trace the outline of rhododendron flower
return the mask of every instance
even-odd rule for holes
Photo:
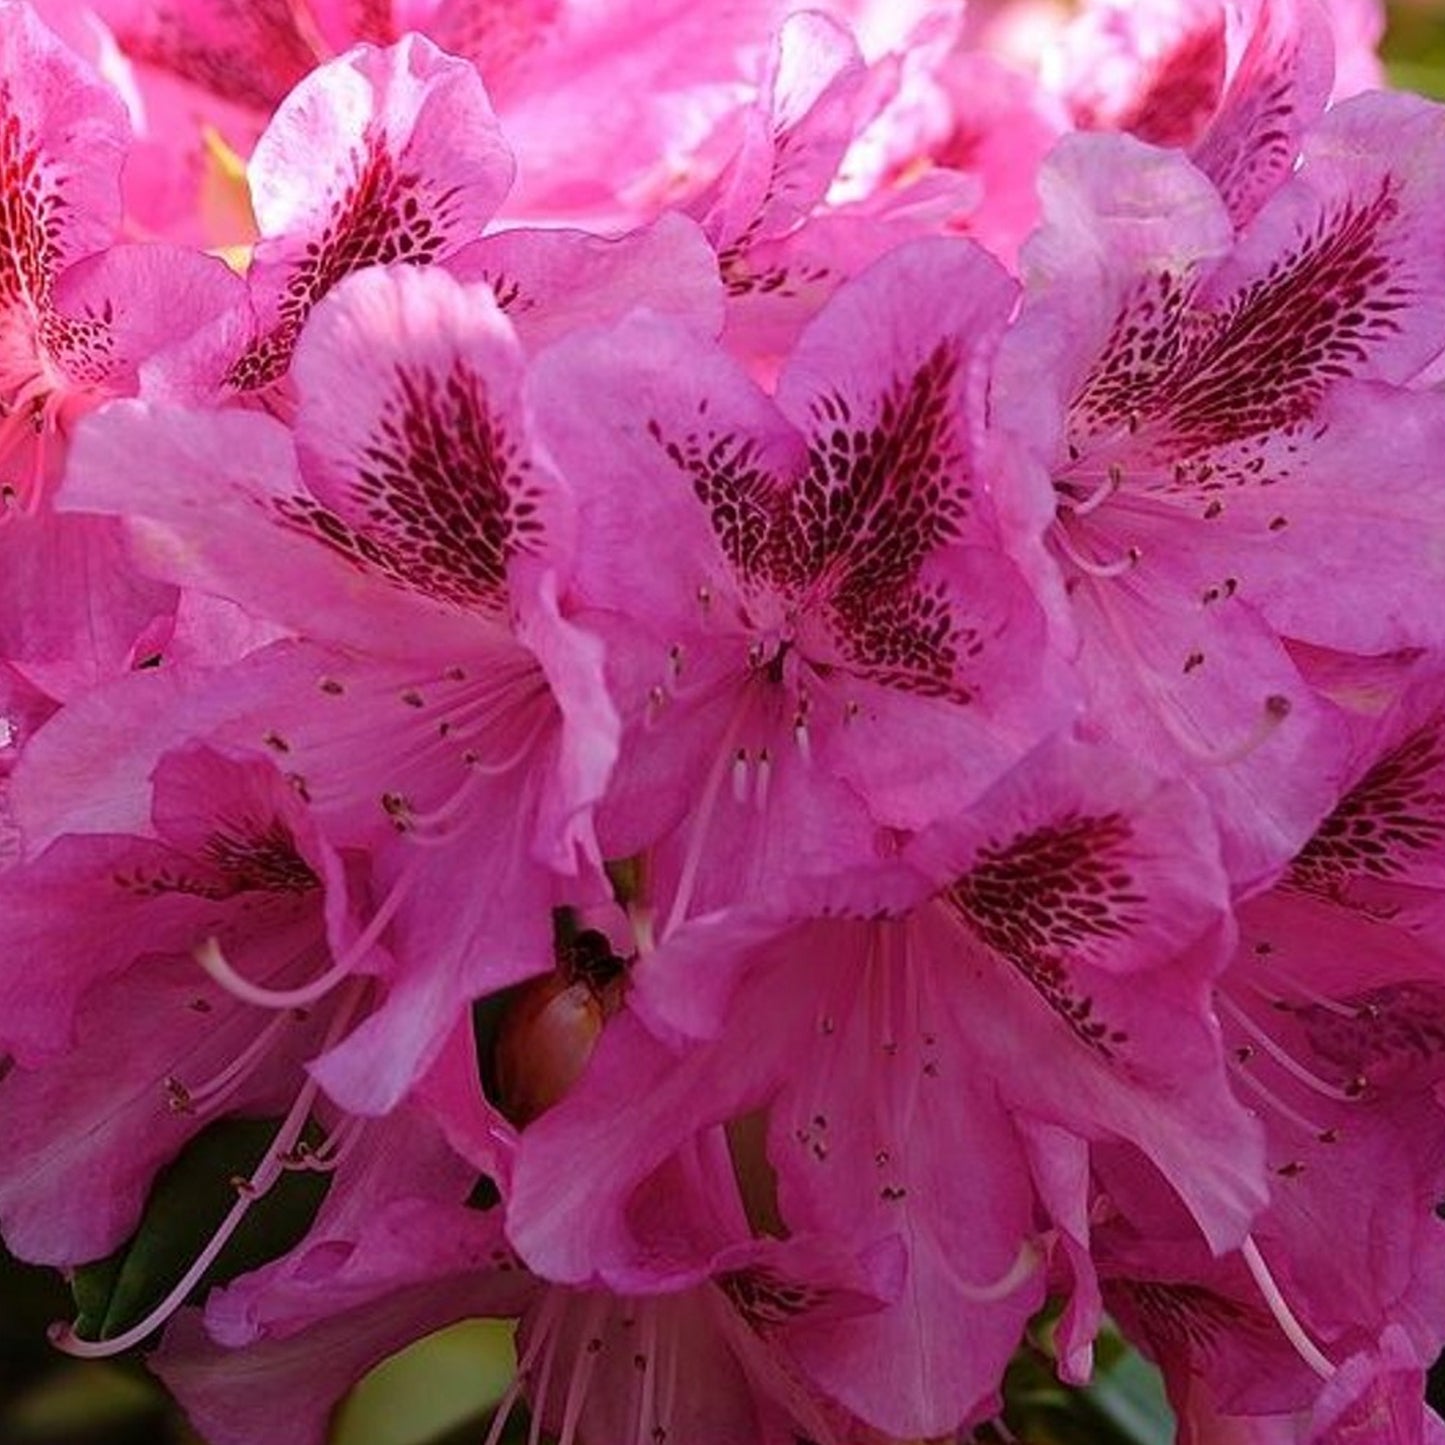
[[[443,273],[406,267],[356,276],[320,305],[292,367],[299,398],[295,439],[271,418],[250,412],[112,411],[88,428],[71,474],[68,504],[133,511],[123,477],[156,468],[159,433],[168,438],[164,485],[151,488],[143,510],[167,526],[152,533],[154,562],[176,580],[210,588],[332,645],[279,646],[254,654],[214,684],[225,700],[199,704],[238,741],[269,746],[340,838],[374,849],[385,892],[371,934],[390,926],[397,965],[387,1000],[323,1070],[329,1087],[360,1109],[383,1109],[400,1096],[451,1028],[451,1010],[550,963],[551,911],[565,877],[596,863],[589,814],[611,767],[615,722],[602,689],[597,648],[557,613],[557,568],[567,568],[574,528],[568,492],[528,449],[529,424],[518,397],[521,349],[486,284],[464,288]],[[320,990],[345,972],[338,963],[315,981]],[[229,523],[213,526],[222,495]]]
[[[974,816],[921,837],[913,877],[894,879],[895,917],[794,924],[720,914],[682,927],[636,971],[637,1007],[669,1036],[694,1039],[676,1056],[625,1014],[610,1023],[574,1093],[524,1132],[509,1210],[511,1233],[526,1260],[551,1277],[623,1287],[677,1270],[675,1237],[661,1210],[644,1208],[639,1187],[701,1130],[764,1111],[767,1164],[776,1175],[773,1231],[814,1230],[859,1243],[903,1238],[910,1263],[903,1294],[893,1307],[839,1326],[802,1357],[816,1383],[865,1418],[897,1436],[938,1435],[988,1412],[998,1372],[1041,1299],[1043,1249],[1030,1158],[1037,1124],[1054,1124],[1078,1138],[1130,1138],[1151,1155],[1219,1243],[1237,1240],[1262,1195],[1255,1134],[1226,1088],[1218,1035],[1208,1013],[1208,982],[1219,967],[1225,892],[1209,822],[1184,793],[1141,776],[1106,787],[1087,752],[1036,758],[985,798]],[[846,911],[847,889],[820,901]]]
[[[283,1411],[298,1442],[320,1442],[336,1400],[375,1361],[444,1324],[470,1316],[517,1316],[518,1372],[485,1439],[495,1445],[521,1398],[538,1424],[564,1445],[591,1439],[700,1439],[790,1445],[800,1430],[823,1445],[839,1438],[822,1403],[812,1399],[786,1361],[787,1342],[834,1319],[878,1308],[878,1291],[896,1285],[896,1251],[868,1270],[808,1240],[720,1241],[690,1287],[655,1297],[549,1285],[523,1268],[505,1239],[501,1207],[476,1208],[475,1169],[443,1141],[431,1112],[442,1101],[428,1080],[414,1105],[371,1127],[337,1177],[301,1248],[210,1297],[203,1318],[181,1317],[154,1364],[215,1445],[252,1441]],[[677,1200],[697,1228],[717,1232],[726,1213],[709,1202]]]
[[[771,400],[697,334],[646,316],[559,344],[539,359],[532,393],[544,442],[578,492],[583,536],[571,597],[577,618],[607,640],[610,683],[630,734],[603,815],[603,846],[617,856],[660,842],[655,902],[668,908],[670,924],[803,870],[823,870],[876,856],[880,827],[912,828],[978,792],[1066,714],[1067,692],[1048,661],[1043,613],[999,532],[979,451],[980,368],[1010,302],[1007,279],[969,243],[934,241],[897,249],[837,295],[799,342]]]
[[[1122,130],[1152,144],[1181,148],[1216,185],[1236,226],[1244,226],[1294,167],[1305,130],[1322,114],[1331,84],[1333,49],[1327,17],[1313,0],[1197,0],[1124,5],[1115,0],[1099,0],[1086,6],[1061,39],[1054,80],[1078,128]]]
[[[311,1012],[263,1012],[231,995],[202,972],[195,951],[218,943],[256,978],[281,991],[308,977],[332,950],[343,954],[356,938],[345,866],[272,763],[194,747],[165,754],[156,770],[149,835],[72,834],[0,876],[0,997],[4,1001],[0,1046],[16,1065],[0,1084],[0,1212],[9,1242],[28,1258],[72,1266],[107,1254],[132,1230],[156,1170],[217,1113],[305,1105],[276,1152],[292,1148],[316,1090],[299,1071],[300,1060],[335,1042],[359,1000]],[[88,1054],[98,1047],[115,1053],[104,1073],[91,1068]],[[31,966],[44,958],[47,986],[35,990]]]
[[[1283,1261],[1292,1309],[1331,1354],[1362,1349],[1392,1320],[1426,1367],[1445,1343],[1439,1282],[1445,1260],[1445,1228],[1433,1212],[1445,1189],[1439,1086],[1445,1075],[1445,1041],[1440,1014],[1445,962],[1436,937],[1445,864],[1445,722],[1439,677],[1430,673],[1411,679],[1405,693],[1382,718],[1357,723],[1351,785],[1273,889],[1240,907],[1240,953],[1220,984],[1220,1010],[1240,1095],[1266,1122],[1273,1174],[1272,1202],[1254,1231],[1266,1256]],[[1361,1198],[1362,1177],[1376,1185]]]
[[[159,354],[178,349],[221,351],[242,323],[240,283],[220,263],[181,248],[115,245],[119,213],[119,177],[130,138],[126,117],[115,94],[37,21],[26,5],[7,2],[0,9],[0,50],[5,76],[0,143],[0,177],[6,196],[6,228],[0,256],[0,462],[5,510],[32,513],[40,506],[44,484],[58,469],[47,451],[78,416],[110,396],[133,394]],[[198,363],[185,357],[171,360],[170,387],[183,387],[187,368]]]
[[[1444,249],[1445,107],[1371,94],[1375,0],[947,0],[941,4],[551,0],[0,0],[0,1227],[10,1252],[70,1271],[77,1312],[51,1338],[79,1357],[158,1343],[152,1365],[216,1445],[325,1440],[344,1393],[384,1358],[469,1315],[509,1322],[517,1368],[480,1445],[900,1445],[1042,1437],[1036,1402],[1115,1370],[1116,1334],[1158,1366],[1183,1445],[1424,1445],[1442,1433],[1419,1393],[1445,1338],[1445,853]]]
[[[791,15],[779,30],[759,98],[746,114],[742,139],[734,156],[709,188],[689,204],[712,244],[729,301],[727,345],[759,371],[771,371],[775,357],[786,353],[799,332],[837,287],[885,251],[934,229],[936,217],[957,208],[970,183],[957,177],[952,192],[941,173],[847,207],[826,205],[846,152],[886,99],[893,85],[885,67],[869,68],[849,30],[821,14],[807,11]]]
[[[48,513],[48,502],[76,419],[107,399],[159,384],[182,394],[237,337],[244,322],[244,289],[220,262],[179,248],[115,245],[119,215],[119,179],[130,137],[118,98],[20,3],[0,4],[0,180],[4,205],[0,242],[0,655],[46,690],[62,696],[124,667],[137,636],[173,604],[173,593],[133,575],[111,524],[73,519],[62,524]]]
[[[684,198],[709,181],[718,166],[713,154],[735,139],[735,117],[757,80],[755,59],[788,9],[776,0],[748,0],[703,12],[663,0],[625,6],[563,3],[494,5],[481,0],[364,0],[291,0],[241,5],[235,0],[90,0],[146,135],[145,172],[131,187],[131,203],[143,225],[194,238],[189,222],[214,167],[206,156],[208,132],[218,132],[243,159],[289,93],[358,42],[391,47],[411,32],[476,70],[505,118],[507,133],[526,165],[508,209],[516,218],[600,221],[613,227],[652,220],[663,202]],[[892,36],[892,25],[876,41],[881,50]]]
[[[310,308],[344,276],[374,264],[400,261],[418,265],[433,264],[478,235],[513,180],[513,164],[480,79],[473,68],[414,36],[384,51],[364,46],[310,75],[281,105],[258,143],[250,167],[251,196],[260,234],[247,274],[257,333],[225,373],[225,384],[242,393],[262,390],[282,377]],[[318,186],[318,161],[330,172]]]
[[[1231,868],[1243,883],[1267,874],[1300,847],[1329,802],[1335,728],[1283,650],[1282,637],[1362,653],[1436,641],[1438,616],[1410,600],[1438,580],[1440,507],[1434,471],[1445,414],[1436,395],[1403,389],[1445,346],[1442,270],[1421,226],[1435,203],[1442,121],[1436,108],[1401,97],[1365,97],[1329,113],[1307,146],[1305,163],[1236,241],[1215,189],[1186,162],[1118,138],[1077,138],[1062,145],[1043,173],[1051,219],[1029,247],[1025,310],[1002,350],[996,393],[998,423],[1027,444],[1053,477],[1058,511],[1047,541],[1064,569],[1083,643],[1079,664],[1101,729],[1172,771],[1184,770],[1215,801]],[[1369,526],[1340,525],[1363,506],[1368,493]]]

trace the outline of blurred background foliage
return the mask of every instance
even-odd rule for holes
[[[22,1265],[0,1249],[0,1445],[204,1445],[145,1371],[138,1353],[112,1362],[81,1362],[58,1353],[47,1343],[46,1325],[74,1314],[71,1293],[56,1272]],[[473,1321],[453,1327],[418,1343],[373,1371],[352,1393],[336,1415],[332,1445],[478,1445],[514,1368],[511,1328],[497,1322]],[[1155,1370],[1115,1338],[1101,1341],[1097,1379],[1087,1391],[1069,1391],[1056,1382],[1045,1351],[1026,1345],[1007,1379],[1007,1430],[1025,1445],[1171,1445],[1174,1431]],[[1392,5],[1384,49],[1393,83],[1445,101],[1445,0],[1401,0]],[[527,1433],[525,1414],[519,1411],[509,1423],[503,1445],[521,1445]],[[1431,1384],[1432,1399],[1445,1411],[1445,1367],[1438,1366]],[[1009,1435],[984,1429],[979,1440],[1007,1441]]]
[[[1445,99],[1445,0],[1401,0],[1387,6],[1389,21],[1383,49],[1392,81],[1395,85],[1439,99]]]

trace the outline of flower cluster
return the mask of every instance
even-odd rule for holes
[[[16,1255],[73,1271],[82,1316],[56,1340],[79,1355],[163,1340],[149,1359],[213,1445],[322,1441],[335,1403],[380,1358],[468,1315],[517,1319],[518,1374],[488,1444],[521,1406],[561,1445],[848,1445],[986,1435],[1022,1333],[1046,1339],[1064,1381],[1085,1381],[1105,1312],[1163,1371],[1185,1445],[1433,1441],[1420,1383],[1445,1330],[1445,475],[1445,109],[1376,87],[1371,6],[1346,0],[1090,0],[1070,19],[1014,3],[359,0],[0,0],[0,1228]]]

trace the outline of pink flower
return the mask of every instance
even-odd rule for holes
[[[270,747],[338,838],[374,850],[384,890],[371,936],[390,926],[397,963],[387,1000],[320,1070],[333,1094],[365,1113],[388,1109],[430,1061],[465,1001],[551,965],[550,907],[595,888],[596,856],[590,817],[612,764],[616,723],[602,688],[598,646],[559,615],[556,592],[573,546],[572,502],[563,484],[532,453],[520,394],[521,348],[485,284],[465,288],[441,272],[404,267],[356,276],[323,303],[307,328],[293,366],[299,400],[295,435],[259,413],[113,408],[86,429],[67,486],[67,504],[143,515],[165,526],[147,528],[154,563],[175,580],[214,591],[329,644],[279,645],[253,655],[199,692],[193,711],[162,724]],[[138,506],[125,479],[155,472],[164,447],[164,478]],[[315,982],[318,990],[346,971],[338,964]]]
[[[668,1160],[723,1123],[738,1166],[745,1153],[773,1184],[750,1217],[768,1232],[812,1231],[860,1250],[898,1236],[908,1254],[907,1280],[895,1304],[837,1326],[798,1357],[817,1386],[876,1426],[901,1437],[938,1435],[987,1414],[1001,1370],[1044,1292],[1045,1209],[1065,1197],[1055,1177],[1070,1141],[1130,1139],[1156,1162],[1220,1248],[1239,1240],[1262,1197],[1257,1138],[1243,1111],[1230,1101],[1207,993],[1220,958],[1226,896],[1208,821],[1190,794],[1111,763],[1107,782],[1098,757],[1068,748],[1037,758],[1008,777],[964,819],[926,834],[891,881],[893,917],[848,918],[850,880],[811,895],[837,917],[795,924],[726,912],[690,922],[634,970],[633,1008],[673,1045],[657,1042],[629,1012],[610,1022],[574,1092],[523,1132],[509,1209],[510,1236],[532,1266],[556,1279],[631,1288],[685,1271],[686,1247],[647,1197],[670,1177]],[[868,884],[857,908],[878,910],[881,889]],[[753,1119],[751,1147],[734,1133]]]
[[[910,829],[979,791],[1065,716],[1067,687],[1047,655],[1043,617],[995,519],[978,438],[981,369],[1010,301],[1008,282],[983,254],[967,244],[932,241],[896,250],[833,298],[788,360],[774,400],[763,395],[722,353],[679,325],[640,315],[607,332],[581,333],[539,357],[532,392],[543,441],[579,494],[581,545],[570,600],[577,619],[605,638],[610,685],[629,732],[602,821],[604,850],[621,857],[658,843],[655,903],[667,901],[670,923],[796,875],[876,858],[879,825]]]
[[[1079,128],[1126,131],[1151,144],[1179,147],[1215,183],[1236,226],[1243,226],[1290,173],[1307,130],[1320,118],[1329,94],[1334,48],[1326,15],[1315,5],[1294,0],[1246,0],[1242,3],[1201,0],[1125,5],[1116,0],[1098,0],[1086,7],[1060,38],[1056,84]]]
[[[1050,222],[1030,246],[1025,310],[1002,349],[996,390],[998,423],[1026,444],[1053,478],[1058,510],[1047,541],[1064,570],[1083,643],[1079,661],[1099,728],[1171,771],[1184,771],[1215,801],[1231,870],[1243,884],[1267,875],[1301,846],[1328,804],[1341,743],[1338,725],[1305,685],[1281,644],[1285,638],[1361,653],[1436,641],[1436,618],[1413,601],[1438,580],[1440,508],[1434,461],[1445,416],[1437,397],[1404,388],[1445,345],[1444,275],[1424,236],[1438,181],[1432,156],[1445,136],[1437,109],[1401,96],[1375,96],[1339,107],[1314,131],[1303,165],[1236,241],[1215,189],[1183,161],[1117,138],[1078,138],[1062,145],[1044,175]],[[1381,431],[1390,438],[1382,472]]]
[[[10,1246],[27,1258],[72,1266],[105,1255],[131,1232],[155,1173],[205,1124],[223,1113],[285,1108],[316,1093],[300,1073],[300,1061],[332,1043],[354,1007],[264,1013],[239,1001],[200,970],[196,950],[218,945],[267,987],[280,992],[302,983],[333,950],[343,954],[356,938],[345,865],[276,769],[266,761],[194,747],[166,753],[155,770],[150,826],[133,834],[71,834],[0,876],[0,998],[3,1002],[0,1048],[15,1064],[0,1084],[0,1214]],[[45,987],[35,988],[34,964],[44,959]]]
[[[755,58],[768,32],[786,13],[776,0],[750,0],[704,13],[663,0],[620,6],[549,0],[500,7],[477,0],[203,0],[96,0],[94,8],[108,28],[104,41],[145,132],[144,173],[130,188],[130,205],[145,228],[198,240],[197,196],[216,175],[205,132],[213,128],[243,160],[288,93],[359,41],[378,46],[429,42],[479,74],[505,119],[507,134],[526,164],[508,211],[518,219],[563,218],[625,227],[654,220],[665,202],[699,189],[717,168],[709,154],[719,133],[728,134],[756,76]]]
[[[1435,1210],[1445,1184],[1441,1146],[1442,968],[1434,921],[1439,912],[1442,760],[1439,676],[1424,668],[1383,715],[1357,715],[1348,789],[1274,888],[1240,905],[1240,947],[1216,988],[1232,1083],[1265,1128],[1271,1194],[1239,1256],[1210,1261],[1177,1207],[1135,1164],[1112,1159],[1096,1171],[1094,1254],[1110,1309],[1163,1365],[1187,1439],[1273,1440],[1419,1439],[1419,1379],[1445,1341],[1445,1302],[1439,1287],[1445,1236]],[[1376,1344],[1388,1336],[1387,1365]]]
[[[0,656],[52,695],[64,696],[128,666],[136,638],[174,605],[173,592],[137,577],[127,563],[114,526],[89,520],[57,521],[47,505],[76,419],[108,399],[158,387],[181,395],[238,334],[244,317],[244,289],[220,262],[179,248],[113,244],[119,217],[119,179],[130,138],[125,116],[114,94],[20,3],[0,4],[0,177],[5,209],[0,255]]]
[[[1359,719],[1349,787],[1274,888],[1240,907],[1240,952],[1220,984],[1220,1010],[1239,1094],[1265,1122],[1273,1180],[1271,1205],[1254,1229],[1261,1249],[1278,1267],[1291,1306],[1317,1341],[1333,1356],[1363,1348],[1387,1326],[1401,1327],[1423,1369],[1445,1344],[1445,1232],[1434,1212],[1445,1188],[1440,1096],[1445,1067],[1445,957],[1436,941],[1445,888],[1445,724],[1439,675],[1425,671],[1382,719]]]
[[[240,323],[241,285],[220,263],[175,247],[114,246],[119,214],[119,177],[130,139],[124,113],[113,92],[35,19],[28,6],[7,1],[0,9],[0,52],[7,81],[0,97],[0,170],[7,202],[6,243],[0,262],[0,464],[6,469],[5,510],[36,511],[44,484],[57,469],[45,450],[57,433],[107,397],[134,394],[159,355],[180,349],[183,355],[170,359],[169,387],[183,389],[191,350],[219,350]]]
[[[937,218],[948,209],[937,176],[925,187],[898,185],[897,195],[867,196],[849,207],[826,203],[849,150],[897,86],[889,64],[866,65],[858,44],[846,28],[823,14],[804,10],[788,17],[777,33],[759,96],[743,117],[743,135],[735,153],[712,184],[689,204],[714,247],[729,303],[726,344],[758,373],[770,376],[801,330],[838,287],[883,253],[908,239],[935,231]],[[921,188],[930,192],[921,202],[915,192]]]
[[[398,261],[423,266],[441,260],[478,235],[510,186],[515,168],[480,79],[471,65],[441,53],[422,37],[411,36],[385,51],[361,47],[310,75],[280,106],[258,143],[250,167],[251,195],[260,235],[246,276],[257,320],[257,334],[229,367],[225,383],[241,393],[260,391],[281,378],[311,308],[342,278],[367,266]]]
[[[800,1429],[821,1445],[836,1441],[831,1410],[810,1396],[786,1358],[790,1339],[826,1330],[832,1320],[878,1307],[877,1289],[889,1286],[887,1263],[868,1271],[811,1241],[721,1241],[689,1286],[656,1297],[552,1286],[523,1270],[504,1238],[502,1210],[475,1188],[475,1171],[444,1144],[428,1114],[437,1100],[428,1080],[415,1104],[371,1126],[336,1174],[331,1193],[300,1247],[208,1297],[204,1318],[180,1316],[153,1365],[216,1445],[243,1445],[285,1426],[298,1443],[321,1442],[334,1404],[368,1367],[415,1339],[459,1318],[482,1315],[518,1317],[518,1372],[485,1440],[495,1445],[520,1398],[561,1445],[596,1439],[686,1439],[789,1445]],[[715,1207],[677,1195],[671,1206],[674,1218],[717,1231]]]

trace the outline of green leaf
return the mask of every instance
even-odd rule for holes
[[[76,1269],[70,1284],[77,1309],[76,1332],[86,1339],[105,1340],[124,1333],[162,1302],[205,1248],[237,1200],[234,1179],[249,1177],[272,1143],[281,1121],[226,1119],[203,1129],[156,1179],[136,1233],[112,1255]],[[267,1193],[256,1200],[188,1299],[194,1303],[208,1290],[279,1257],[302,1239],[329,1189],[331,1175],[311,1170],[286,1170]],[[314,1148],[320,1138],[306,1139]]]
[[[1064,1384],[1058,1377],[1053,1338],[1058,1315],[1057,1306],[1051,1304],[1034,1319],[1024,1342],[1009,1366],[1004,1382],[1005,1418],[1016,1435],[1034,1445],[1173,1445],[1176,1427],[1157,1371],[1107,1322],[1095,1341],[1095,1368],[1093,1381],[1083,1389]]]
[[[429,1445],[468,1421],[477,1421],[466,1437],[474,1443],[485,1433],[480,1419],[502,1397],[515,1371],[512,1322],[493,1320],[467,1320],[422,1338],[378,1365],[355,1386],[338,1412],[332,1435],[333,1445]]]
[[[1084,1393],[1089,1403],[1133,1445],[1171,1445],[1175,1439],[1176,1423],[1166,1397],[1158,1370],[1131,1349],[1098,1373]]]

